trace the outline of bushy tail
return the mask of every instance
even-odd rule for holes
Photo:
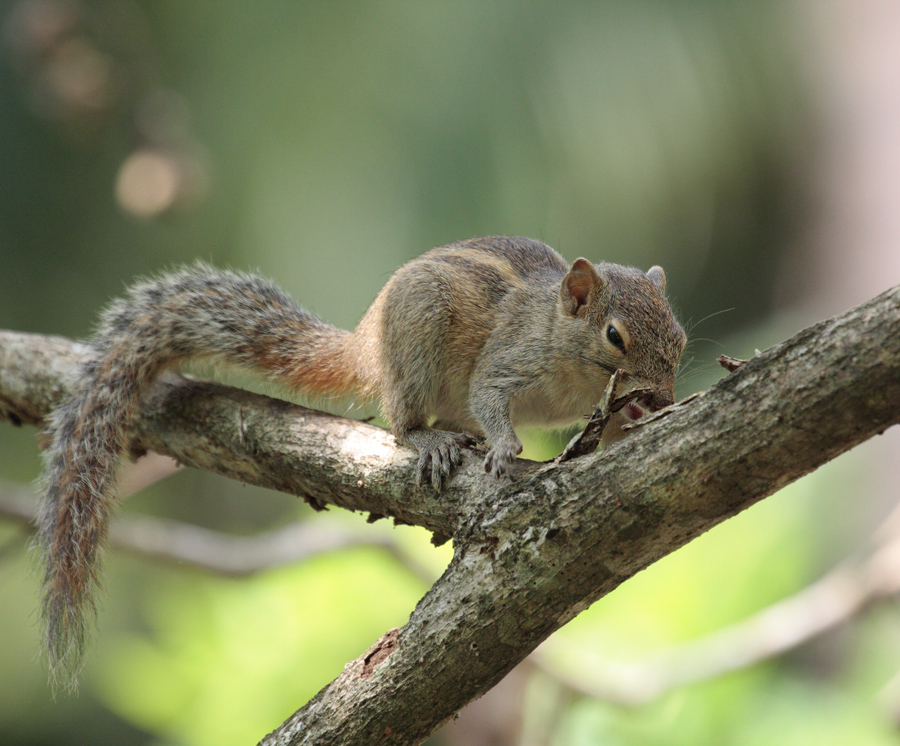
[[[140,395],[163,369],[189,357],[218,356],[310,393],[342,395],[358,385],[345,345],[350,334],[327,325],[263,279],[199,265],[135,285],[105,312],[91,344],[92,355],[74,371],[69,394],[50,418],[51,443],[45,454],[45,493],[39,534],[45,560],[43,613],[51,677],[54,687],[72,688],[80,670],[87,636],[96,611],[94,598],[99,579],[99,562],[115,497],[116,468],[126,444],[128,426],[138,406]]]

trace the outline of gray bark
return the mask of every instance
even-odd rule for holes
[[[302,496],[316,504],[332,504],[419,525],[454,539],[454,559],[401,629],[391,631],[261,743],[266,744],[417,744],[468,702],[487,691],[553,631],[640,570],[719,523],[900,420],[900,286],[844,314],[811,327],[753,359],[697,397],[644,419],[629,437],[601,452],[555,464],[519,463],[513,477],[494,481],[481,473],[481,457],[470,453],[444,493],[415,489],[414,454],[397,447],[385,431],[214,384],[168,378],[150,391],[134,431],[138,445],[174,456],[183,462]],[[70,342],[8,333],[0,335],[0,413],[37,425],[61,390],[59,375],[81,354]]]

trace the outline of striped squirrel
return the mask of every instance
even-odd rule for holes
[[[490,446],[483,468],[496,477],[503,474],[523,449],[513,426],[571,424],[591,412],[615,369],[624,370],[621,393],[644,388],[652,392],[622,407],[606,440],[615,439],[622,424],[673,402],[675,373],[686,339],[664,295],[665,275],[658,266],[645,273],[632,268],[577,259],[570,267],[550,246],[525,238],[489,237],[438,247],[405,264],[391,277],[353,333],[337,329],[304,310],[271,283],[259,277],[196,265],[136,284],[107,309],[89,346],[92,353],[73,373],[69,393],[50,417],[40,538],[45,558],[43,614],[52,678],[71,686],[79,670],[99,572],[99,554],[114,501],[116,470],[141,394],[161,371],[189,358],[211,356],[253,369],[300,392],[320,396],[377,397],[396,440],[419,450],[417,478],[439,489],[461,457],[467,431],[486,436]]]

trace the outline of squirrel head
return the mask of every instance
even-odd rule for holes
[[[609,375],[620,368],[625,374],[616,394],[622,396],[638,389],[648,389],[649,393],[625,407],[624,416],[635,420],[647,411],[654,411],[674,403],[674,385],[676,372],[686,341],[685,332],[677,321],[665,294],[666,277],[661,267],[655,265],[646,274],[634,268],[604,263],[596,265],[580,257],[573,264],[561,283],[559,295],[561,313],[571,322],[572,333],[581,349],[580,357],[596,364]]]

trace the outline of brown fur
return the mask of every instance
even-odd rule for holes
[[[439,489],[452,470],[467,439],[459,430],[485,435],[491,447],[483,465],[494,477],[503,474],[522,449],[513,426],[536,424],[559,426],[580,420],[599,400],[613,370],[624,370],[623,390],[650,389],[642,405],[650,410],[672,402],[675,373],[685,339],[664,295],[665,276],[658,267],[645,274],[635,269],[577,260],[572,268],[547,245],[525,238],[491,237],[439,247],[404,265],[391,277],[353,333],[336,329],[309,313],[264,279],[198,265],[136,285],[103,315],[87,360],[75,371],[71,392],[51,417],[41,537],[46,557],[44,614],[52,675],[70,684],[79,668],[99,574],[98,558],[115,498],[115,470],[141,393],[161,371],[191,357],[212,356],[253,369],[309,395],[377,397],[397,439],[419,450],[418,479]]]

